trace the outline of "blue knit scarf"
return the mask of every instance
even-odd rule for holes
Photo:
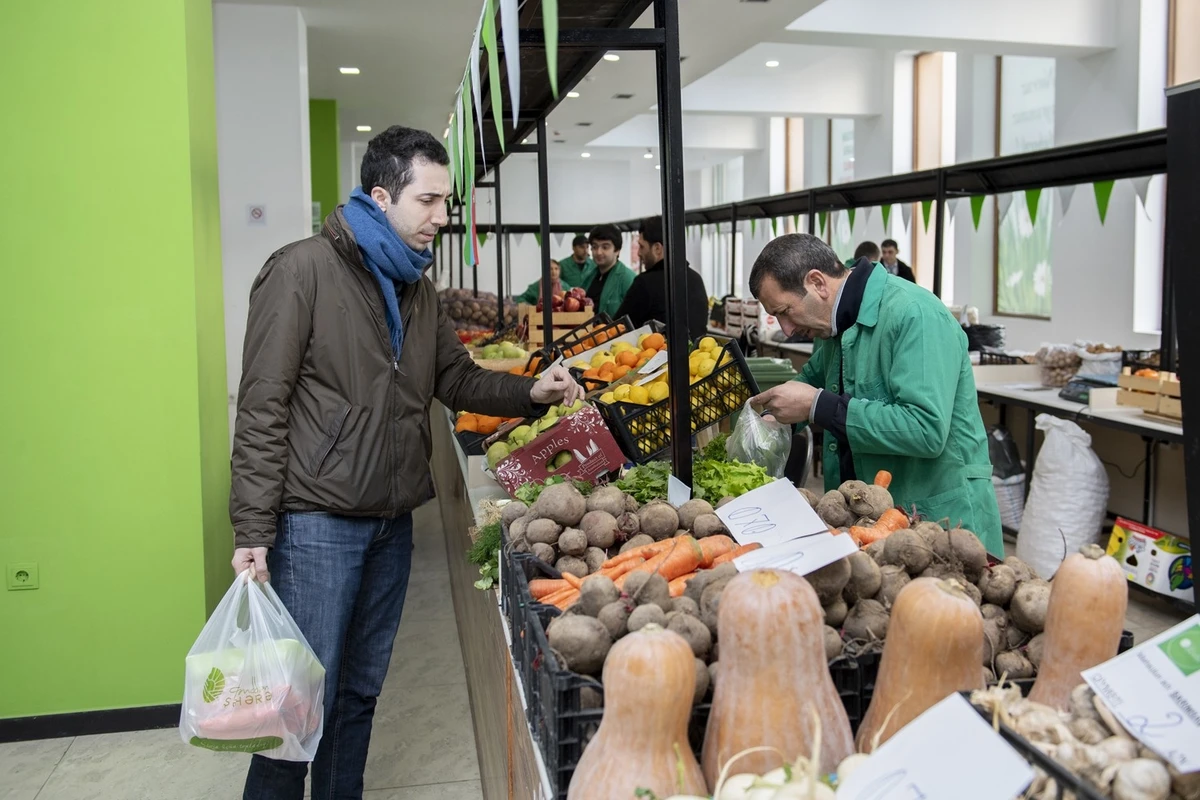
[[[343,210],[343,214],[353,233],[366,265],[381,286],[386,308],[386,319],[395,356],[398,361],[402,350],[403,334],[396,284],[413,284],[422,278],[424,268],[432,262],[432,252],[428,249],[422,252],[415,251],[402,240],[389,223],[384,213],[361,186],[355,188]]]

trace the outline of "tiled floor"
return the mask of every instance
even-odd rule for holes
[[[414,568],[391,669],[379,702],[365,780],[366,800],[478,800],[482,795],[464,669],[450,595],[443,532],[435,503],[416,512]],[[0,745],[0,800],[220,800],[239,798],[248,757],[214,753],[183,745],[174,729]],[[1176,623],[1186,614],[1141,595],[1131,595],[1126,625],[1139,643]]]
[[[482,794],[464,669],[451,600],[443,531],[435,502],[417,511],[414,522],[415,547],[413,573],[389,674],[379,701],[365,778],[365,800],[481,800]],[[0,744],[0,800],[231,800],[239,798],[249,756],[213,753],[183,744],[175,729],[7,744]]]

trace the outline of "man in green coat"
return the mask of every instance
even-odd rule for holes
[[[576,235],[572,243],[572,254],[560,261],[563,282],[571,287],[587,287],[583,277],[589,270],[593,270],[596,266],[594,260],[588,255],[589,245],[588,237],[584,235]]]
[[[832,489],[853,478],[871,482],[879,469],[892,472],[891,492],[898,506],[911,512],[913,505],[923,518],[973,530],[992,555],[1004,556],[1000,518],[991,479],[992,469],[964,332],[940,300],[927,290],[897,277],[864,258],[849,270],[823,241],[808,234],[793,234],[774,239],[754,262],[749,286],[768,313],[778,318],[785,334],[804,332],[816,340],[813,355],[796,380],[769,390],[752,399],[782,423],[815,423],[827,432],[822,454],[826,489]]]
[[[634,272],[618,259],[623,242],[621,232],[613,225],[605,224],[596,227],[590,234],[589,240],[595,265],[584,274],[582,283],[574,284],[586,288],[588,298],[592,299],[596,312],[615,317],[626,295],[636,276]]]

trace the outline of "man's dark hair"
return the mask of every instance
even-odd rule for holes
[[[616,227],[610,224],[602,224],[592,230],[589,237],[589,243],[593,244],[599,241],[604,241],[611,242],[617,252],[621,249],[623,240],[621,233]]]
[[[575,236],[572,242],[572,247],[581,246],[581,245],[585,246],[589,244],[588,236],[580,234]]]
[[[749,283],[752,294],[758,298],[763,280],[769,274],[783,290],[803,296],[807,294],[803,284],[809,272],[816,269],[833,278],[843,278],[849,270],[838,258],[832,248],[818,237],[808,234],[788,234],[774,239],[762,251],[756,260],[751,271]]]
[[[426,131],[394,125],[370,140],[361,165],[360,178],[362,188],[368,195],[376,185],[388,191],[394,203],[401,196],[401,192],[414,181],[414,163],[419,161],[446,166],[449,162],[449,156],[444,146]]]
[[[652,245],[657,244],[665,245],[663,225],[663,221],[661,216],[653,216],[642,220],[639,227],[639,234],[643,240]]]
[[[874,242],[868,241],[863,241],[856,249],[854,253],[854,261],[864,257],[872,261],[878,261],[881,257],[881,249]]]
[[[898,245],[896,241],[892,239],[886,239],[881,242],[880,247],[882,248],[891,247],[899,251]]]

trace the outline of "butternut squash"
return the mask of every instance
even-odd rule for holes
[[[918,716],[952,693],[983,688],[983,619],[979,608],[956,579],[916,578],[902,589],[894,604],[872,699],[856,736],[859,752],[869,753]]]
[[[1030,700],[1064,710],[1068,709],[1071,690],[1083,681],[1080,672],[1116,657],[1125,620],[1128,595],[1127,580],[1120,565],[1097,544],[1088,544],[1064,560],[1053,578],[1046,617],[1044,648],[1037,678],[1029,696]]]
[[[803,755],[819,760],[821,774],[831,773],[853,750],[853,739],[847,714],[831,678],[825,654],[823,611],[816,593],[806,580],[792,573],[767,569],[740,573],[724,589],[718,611],[720,666],[704,742],[701,764],[710,789],[714,788],[724,763],[743,750],[764,745],[779,752],[759,751],[739,759],[739,771],[763,774]],[[820,754],[811,753],[819,725]]]
[[[687,728],[693,704],[696,670],[692,649],[681,636],[652,623],[620,639],[609,652],[603,668],[605,704],[601,725],[583,753],[569,785],[567,800],[630,800],[638,788],[651,789],[659,798],[679,794],[706,795],[705,779],[689,745]]]

